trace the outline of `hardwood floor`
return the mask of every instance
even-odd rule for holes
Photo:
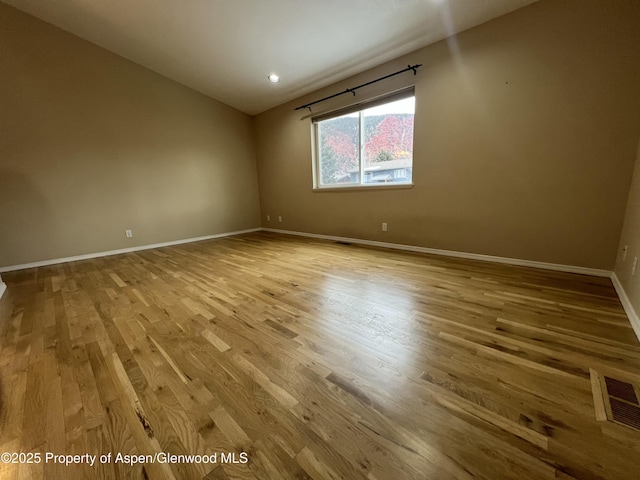
[[[2,274],[9,288],[0,302],[1,376],[0,451],[40,454],[40,463],[0,463],[0,479],[148,478],[153,479],[448,479],[640,479],[640,431],[596,418],[590,371],[640,384],[640,348],[609,279],[333,243],[261,232],[253,234]],[[178,455],[217,455],[214,463],[163,463],[164,457],[131,466],[114,460],[117,455],[155,455],[158,451]],[[94,463],[55,464],[46,454],[98,455]]]

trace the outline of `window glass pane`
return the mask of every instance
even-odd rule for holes
[[[326,120],[318,123],[320,185],[326,185],[339,184],[360,183],[359,172],[359,115],[358,112]]]
[[[415,102],[414,96],[364,110],[363,109],[364,175],[364,183],[407,183],[412,181],[413,133]]]
[[[386,100],[373,100],[366,109],[366,104],[360,106],[360,110],[350,108],[345,112],[336,112],[336,116],[325,115],[312,121],[316,124],[317,171],[316,187],[334,186],[365,185],[412,182],[413,141],[415,102],[415,97],[402,93]]]

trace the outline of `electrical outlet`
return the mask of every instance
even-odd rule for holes
[[[126,229],[125,232],[126,237],[128,238],[132,238],[133,236],[132,230],[130,229]]]
[[[622,250],[622,259],[623,261],[626,260],[627,253],[628,249],[628,247],[629,246],[625,245]]]
[[[388,230],[388,224],[385,222],[383,222],[381,226],[383,232],[389,231]]]
[[[281,224],[282,220],[282,216],[278,216],[278,222],[280,222]]]
[[[266,218],[267,221],[270,221],[270,215],[267,215]]]
[[[638,261],[638,257],[634,257],[632,268],[632,270],[631,274],[634,275],[635,275],[635,273]]]

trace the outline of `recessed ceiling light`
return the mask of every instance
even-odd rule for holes
[[[268,76],[268,80],[273,83],[278,83],[280,80],[280,78],[277,74],[273,73]]]

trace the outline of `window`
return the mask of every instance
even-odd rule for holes
[[[410,184],[412,180],[413,142],[415,102],[414,91],[411,90],[317,117],[313,119],[316,151],[315,156],[315,188],[353,187],[393,184]]]

